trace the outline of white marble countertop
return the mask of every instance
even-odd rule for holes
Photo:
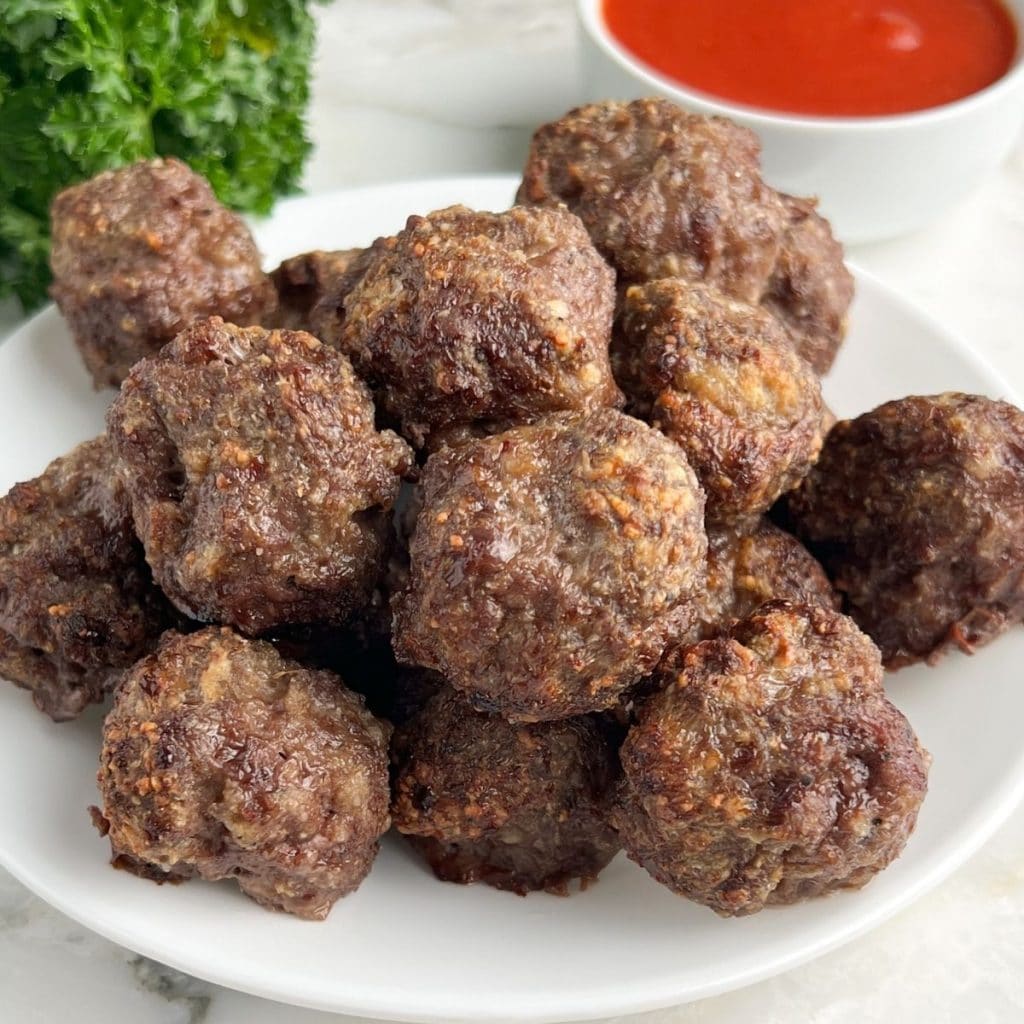
[[[321,23],[312,128],[318,149],[308,169],[305,186],[312,192],[366,183],[447,174],[518,170],[532,124],[560,113],[576,100],[572,3],[568,0],[340,0],[317,12]],[[1024,1021],[1024,809],[970,861],[935,891],[867,936],[788,974],[703,1002],[627,1019],[638,1024],[791,1024],[846,1024],[897,1019],[909,1024],[969,1021],[978,1024]],[[84,1024],[130,1021],[134,1024],[321,1024],[342,1018],[267,1002],[192,979],[114,946],[60,915],[0,870],[0,1020],[20,1024],[69,1020]],[[1018,391],[1024,388],[1024,143],[981,190],[928,230],[900,240],[851,250],[850,256],[949,324],[998,367]],[[0,337],[17,322],[11,307],[0,309]]]

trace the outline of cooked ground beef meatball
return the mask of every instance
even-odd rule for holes
[[[105,435],[81,445],[50,464],[39,478],[15,485],[0,501],[0,674],[31,691],[36,705],[55,720],[72,719],[89,703],[101,701],[122,671],[154,647],[161,632],[176,619],[172,608],[154,584],[132,526],[127,496],[115,473],[113,455]]]
[[[817,377],[795,351],[780,324],[761,308],[733,300],[707,287],[671,278],[634,286],[627,290],[615,344],[615,365],[619,381],[631,399],[631,410],[663,431],[683,448],[706,493],[708,522],[720,524],[754,520],[807,474],[823,443],[826,412]]]
[[[737,620],[744,619],[770,600],[782,600],[839,610],[840,600],[822,567],[795,537],[762,518],[752,530],[708,529],[707,575],[704,586],[687,602],[671,640],[670,648],[688,645],[727,633]],[[657,672],[643,680],[626,696],[617,710],[620,720],[628,722],[636,707],[665,682],[665,677]]]
[[[209,628],[188,636],[168,632],[155,653],[144,658],[124,677],[105,725],[98,780],[104,806],[93,815],[102,833],[109,836],[114,864],[155,880],[236,878],[241,889],[261,905],[311,919],[323,919],[337,900],[355,889],[368,873],[390,819],[387,750],[390,727],[369,715],[362,701],[329,672],[308,670],[279,656],[269,643],[246,640],[224,628]]]
[[[628,103],[609,101],[581,107],[536,131],[517,199],[521,204],[564,204],[581,217],[599,250],[618,272],[620,285],[673,276],[710,284],[730,296],[751,303],[762,302],[787,325],[799,354],[820,374],[828,371],[845,334],[846,316],[853,294],[853,278],[843,263],[843,250],[811,200],[780,194],[760,181],[760,146],[752,132],[729,121],[690,114],[663,99],[643,99]]]
[[[665,99],[642,99],[627,103],[607,101],[578,108],[539,129],[534,136],[517,199],[521,204],[565,204],[581,218],[600,252],[615,267],[622,281],[644,281],[673,275],[704,282],[747,302],[759,302],[777,260],[788,215],[780,195],[760,180],[760,146],[753,132],[726,119],[689,114]]]
[[[135,362],[155,352],[195,319],[217,314],[238,324],[256,324],[272,316],[277,305],[273,284],[262,271],[259,254],[244,221],[218,203],[208,183],[176,159],[154,159],[105,172],[60,193],[53,202],[51,263],[54,279],[52,292],[96,385],[118,386]]]
[[[156,579],[179,608],[197,619],[234,625],[252,635],[288,623],[340,623],[368,598],[384,565],[390,513],[412,453],[392,432],[376,432],[372,399],[345,357],[305,333],[235,327],[216,317],[192,325],[159,353],[134,367],[108,415],[109,431],[127,483],[135,524]]]
[[[515,209],[498,215],[454,207],[422,217],[413,217],[395,238],[375,244],[375,255],[360,282],[343,298],[344,320],[323,316],[317,322],[325,341],[338,344],[374,391],[380,406],[416,447],[437,447],[444,434],[474,428],[488,433],[559,409],[588,410],[622,403],[611,373],[608,352],[614,303],[614,275],[595,250],[579,220],[564,210]]]
[[[618,840],[606,821],[617,767],[611,731],[597,717],[587,716],[553,722],[512,725],[500,717],[477,712],[451,690],[443,689],[396,734],[393,745],[395,772],[393,818],[396,829],[407,835],[441,880],[462,883],[479,881],[521,894],[540,889],[565,894],[572,879],[593,880],[618,850]]]
[[[677,625],[678,610],[704,581],[706,542],[703,526],[703,495],[678,446],[639,421],[607,408],[587,415],[565,413],[431,456],[422,477],[423,505],[411,543],[410,585],[394,599],[396,652],[400,659],[438,670],[482,710],[497,711],[516,721],[554,719],[606,708],[655,664]]]
[[[350,259],[342,272],[335,275],[323,275],[321,292],[309,310],[309,331],[327,343],[337,346],[341,341],[345,319],[345,300],[380,254],[390,252],[396,244],[395,237],[386,236],[375,240],[372,245],[364,249],[346,251]]]
[[[770,600],[788,600],[796,603],[839,610],[840,601],[823,568],[797,539],[763,518],[751,532],[708,530],[708,573],[703,596],[694,600],[700,612],[695,633],[690,634],[692,641],[709,638],[727,630],[735,620],[744,619]]]
[[[304,626],[279,629],[271,639],[282,653],[306,665],[331,669],[343,677],[350,688],[363,695],[370,712],[397,725],[409,720],[443,684],[437,672],[397,662],[392,645],[392,596],[407,588],[409,576],[409,541],[418,517],[421,495],[419,488],[406,486],[398,500],[385,568],[367,603],[356,609],[341,627]]]
[[[368,249],[350,249],[337,251],[316,250],[287,259],[270,274],[278,295],[278,310],[274,320],[274,326],[317,334],[312,313],[315,307],[329,295],[337,295],[340,287],[344,295],[356,283],[365,267]]]
[[[613,819],[628,854],[667,887],[726,916],[754,913],[769,904],[782,904],[863,885],[900,854],[914,826],[926,790],[928,759],[903,715],[885,696],[878,650],[850,619],[830,610],[777,601],[735,625],[727,636],[674,650],[660,666],[664,689],[643,705],[620,753],[625,776]]]
[[[790,221],[767,290],[762,300],[763,304],[787,326],[798,353],[820,374],[826,373],[833,363],[846,331],[847,314],[854,294],[854,280],[843,261],[843,249],[833,236],[829,224],[815,210],[813,202],[784,195]]]
[[[1024,618],[1024,412],[1007,403],[973,395],[949,393],[930,397],[913,396],[890,402],[852,420],[839,422],[828,435],[818,466],[786,502],[784,518],[820,560],[844,598],[847,611],[880,647],[887,667],[896,668],[924,659],[934,664],[952,644],[969,653]]]

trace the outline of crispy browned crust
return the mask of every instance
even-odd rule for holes
[[[373,719],[360,699],[330,672],[308,670],[281,658],[269,643],[246,640],[224,628],[209,628],[188,636],[168,632],[156,652],[141,660],[123,679],[105,724],[98,780],[104,806],[92,814],[101,834],[109,836],[113,863],[156,881],[235,878],[243,892],[266,907],[321,920],[339,898],[354,890],[368,873],[389,822],[387,749],[390,727]]]
[[[780,194],[760,181],[760,144],[750,131],[726,120],[689,114],[664,99],[643,99],[628,103],[609,101],[576,109],[536,131],[517,198],[520,203],[548,205],[563,202],[581,217],[599,250],[618,271],[620,285],[672,276],[709,284],[738,300],[763,304],[784,322],[800,355],[820,374],[829,370],[845,333],[847,312],[853,295],[853,279],[843,262],[843,249],[815,209],[815,201]]]
[[[718,525],[753,521],[805,476],[816,459],[824,438],[826,413],[817,376],[796,353],[779,321],[758,307],[732,300],[712,289],[675,277],[628,288],[614,346],[616,375],[631,401],[631,411],[651,422],[681,446],[706,492],[708,520]]]
[[[51,263],[54,277],[52,292],[97,387],[120,384],[136,360],[152,354],[195,319],[217,314],[238,324],[256,324],[271,317],[277,305],[274,286],[262,270],[259,255],[245,222],[218,203],[208,183],[175,158],[142,161],[98,175],[57,195],[53,203]]]
[[[663,99],[641,99],[628,103],[606,101],[574,109],[560,119],[540,127],[534,135],[517,198],[520,203],[548,205],[564,203],[581,218],[600,252],[615,267],[622,281],[634,282],[674,276],[705,282],[749,303],[759,301],[778,257],[788,215],[779,195],[760,178],[760,145],[753,132],[725,119],[690,114]]]
[[[684,606],[669,645],[669,651],[728,633],[736,622],[749,616],[769,601],[782,600],[840,611],[841,598],[832,586],[823,568],[795,537],[763,518],[751,529],[708,529],[707,577],[704,584]],[[638,706],[667,681],[668,676],[657,671],[639,682],[622,702],[617,713],[621,720],[628,722]]]
[[[132,526],[127,496],[115,473],[113,454],[104,435],[53,461],[39,477],[16,485],[0,501],[0,674],[31,691],[37,707],[58,721],[76,716],[88,703],[101,701],[121,672],[154,647],[161,631],[177,619],[168,603],[154,585]]]
[[[234,327],[215,317],[192,325],[158,354],[135,366],[108,414],[109,430],[131,498],[134,520],[156,579],[179,608],[197,619],[232,624],[250,635],[288,623],[340,623],[368,598],[383,568],[390,512],[413,456],[404,442],[390,431],[377,432],[371,398],[345,357],[305,333]]]
[[[931,397],[909,396],[834,426],[813,472],[786,501],[785,518],[830,573],[851,615],[881,648],[886,667],[895,668],[922,660],[934,663],[953,645],[969,653],[1024,618],[1024,412],[1007,403],[978,396],[950,393]]]
[[[821,375],[831,368],[846,333],[848,312],[854,293],[854,279],[843,261],[843,248],[832,234],[829,223],[817,213],[813,201],[783,195],[789,216],[789,225],[783,237],[780,251],[762,303],[787,326],[798,353]]]
[[[554,722],[514,725],[497,716],[476,712],[465,700],[447,688],[434,697],[395,736],[392,753],[395,770],[393,817],[396,828],[406,834],[440,879],[464,884],[477,881],[522,894],[539,889],[566,895],[571,880],[593,880],[619,848],[615,834],[606,821],[612,786],[618,772],[611,732],[599,719],[589,716]]]
[[[914,826],[926,789],[929,760],[904,717],[885,696],[878,650],[850,619],[830,610],[775,601],[734,626],[727,636],[676,649],[659,668],[664,689],[643,705],[620,753],[625,776],[613,819],[628,854],[667,887],[726,916],[751,914],[770,904],[783,904],[863,885],[900,854]]]
[[[760,519],[753,531],[713,530],[708,531],[708,564],[707,579],[703,592],[693,602],[697,607],[695,626],[690,633],[676,638],[676,644],[696,642],[727,632],[736,621],[745,618],[771,600],[785,600],[804,605],[817,605],[839,611],[840,599],[822,567],[796,538],[775,526],[766,519]]]
[[[674,615],[704,580],[706,541],[703,525],[703,495],[679,448],[658,432],[612,409],[584,415],[565,413],[430,457],[423,476],[423,507],[412,539],[409,589],[394,599],[396,655],[402,660],[438,670],[480,708],[520,720],[554,719],[606,708],[655,664],[678,623]]]
[[[558,410],[621,405],[621,396],[611,375],[608,354],[614,299],[614,275],[595,250],[579,220],[564,210],[515,209],[495,215],[454,207],[411,219],[395,238],[376,242],[369,265],[358,284],[343,296],[343,314],[332,318],[319,306],[316,324],[327,342],[339,345],[374,391],[379,405],[416,447],[438,447],[446,436],[493,431]]]

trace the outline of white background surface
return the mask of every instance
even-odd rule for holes
[[[525,152],[529,124],[557,114],[575,101],[571,3],[566,0],[340,0],[318,14],[322,23],[312,130],[319,147],[306,176],[309,191],[395,179],[518,168]],[[981,852],[938,890],[865,938],[784,976],[697,1004],[629,1019],[659,1024],[805,1021],[836,1024],[879,1020],[1001,1022],[1024,1020],[1024,813],[1019,812]],[[0,1021],[23,1022],[73,1020],[85,1024],[123,1020],[145,1024],[251,1021],[312,1024],[338,1018],[256,1000],[186,978],[100,940],[48,908],[7,876],[0,874]],[[1018,145],[1012,158],[979,192],[933,227],[910,238],[850,251],[854,258],[946,321],[997,366],[1019,391],[1024,384],[1024,146]],[[9,312],[0,330],[14,323]]]

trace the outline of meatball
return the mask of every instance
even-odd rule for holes
[[[1024,618],[1024,412],[1009,404],[979,396],[949,393],[930,397],[913,396],[890,402],[856,418],[838,423],[829,434],[818,465],[785,505],[786,520],[825,566],[843,597],[848,612],[881,649],[886,666],[893,669],[922,660],[935,664],[952,644],[969,653]]]
[[[314,311],[320,303],[334,299],[339,301],[358,281],[366,267],[369,249],[350,249],[338,251],[314,251],[296,256],[284,261],[271,275],[277,292],[279,306],[274,325],[283,328],[306,331],[319,335]]]
[[[614,305],[614,275],[594,249],[580,221],[564,210],[515,209],[498,215],[454,207],[411,219],[395,238],[375,244],[375,255],[360,282],[343,298],[343,320],[318,313],[318,324],[325,341],[338,344],[373,390],[382,410],[415,446],[437,448],[446,434],[490,432],[558,410],[581,410],[621,405],[621,396],[610,372],[608,350]]]
[[[845,334],[848,312],[854,293],[853,277],[844,264],[842,247],[833,237],[829,224],[815,211],[813,201],[784,196],[790,216],[790,225],[783,237],[780,252],[762,303],[787,326],[798,353],[821,375],[830,369]]]
[[[411,543],[410,583],[394,600],[396,653],[400,659],[439,671],[480,709],[524,721],[555,719],[607,708],[655,664],[676,627],[679,609],[704,581],[706,546],[701,491],[679,448],[658,432],[612,409],[587,414],[565,413],[433,455],[427,462],[422,482],[423,505]]]
[[[497,716],[474,711],[462,698],[445,688],[396,734],[393,745],[395,780],[392,815],[396,829],[408,836],[439,879],[463,884],[478,881],[521,894],[538,889],[566,895],[570,879],[593,880],[619,849],[615,833],[606,822],[618,766],[609,728],[593,716],[533,724],[511,724]]]
[[[797,539],[763,518],[750,533],[739,533],[729,530],[708,532],[708,572],[704,594],[694,600],[699,612],[699,620],[689,642],[710,638],[727,630],[735,620],[744,619],[770,600],[787,600],[795,603],[839,610],[840,601],[823,568]]]
[[[642,707],[620,753],[625,777],[612,817],[626,851],[658,881],[724,916],[750,914],[763,908],[862,886],[900,854],[914,826],[927,786],[928,758],[903,715],[885,696],[878,649],[848,618],[825,608],[773,602],[733,627],[728,636],[673,650],[659,669],[665,688]]]
[[[57,195],[51,207],[53,294],[97,387],[119,385],[135,362],[155,352],[195,319],[215,314],[240,324],[257,324],[273,315],[277,303],[273,284],[261,269],[259,253],[243,220],[219,204],[207,182],[176,159],[155,159],[104,172]]]
[[[377,238],[371,246],[360,250],[348,250],[345,255],[351,257],[343,271],[335,275],[323,275],[321,291],[308,313],[310,333],[337,347],[341,341],[345,320],[345,300],[379,256],[392,251],[397,241],[392,237]]]
[[[356,889],[371,868],[381,835],[389,828],[388,742],[390,727],[369,715],[360,699],[330,672],[308,670],[279,656],[269,643],[246,640],[224,628],[210,627],[189,636],[167,633],[156,652],[142,659],[123,679],[105,723],[98,779],[104,808],[92,812],[102,834],[109,835],[113,863],[156,881],[235,878],[243,892],[264,906],[311,919],[324,919],[337,899]]]
[[[542,126],[534,135],[517,198],[520,203],[550,205],[564,203],[581,218],[600,252],[615,267],[622,281],[636,282],[672,276],[707,282],[732,296],[750,302],[759,302],[778,257],[788,215],[780,196],[760,180],[760,144],[753,132],[726,119],[689,114],[665,99],[642,99],[627,103],[607,101],[572,110],[560,120]]]
[[[616,370],[634,411],[680,444],[706,492],[708,521],[719,524],[753,520],[807,475],[823,444],[826,413],[817,376],[795,352],[778,321],[762,309],[730,299],[705,286],[672,278],[633,286],[627,291],[615,347]]]
[[[345,357],[305,333],[236,327],[216,317],[192,325],[159,353],[134,367],[108,414],[109,430],[130,495],[135,524],[157,581],[180,609],[198,620],[232,624],[252,635],[288,623],[340,623],[369,597],[383,566],[391,510],[412,457],[406,443],[390,432],[376,432],[371,397]]]
[[[122,671],[154,647],[161,632],[173,622],[172,608],[154,585],[132,525],[127,496],[115,473],[113,455],[105,435],[81,445],[50,464],[39,478],[15,485],[0,501],[0,674],[31,691],[37,707],[57,721],[75,717],[88,703],[101,701]]]
[[[704,587],[687,604],[670,642],[670,648],[692,644],[724,634],[738,621],[748,616],[770,600],[782,600],[839,610],[840,600],[822,567],[794,536],[774,526],[768,519],[760,519],[752,530],[708,529],[707,575]],[[661,686],[665,679],[657,673],[639,682],[626,696],[616,711],[620,719],[628,722],[636,707]]]

